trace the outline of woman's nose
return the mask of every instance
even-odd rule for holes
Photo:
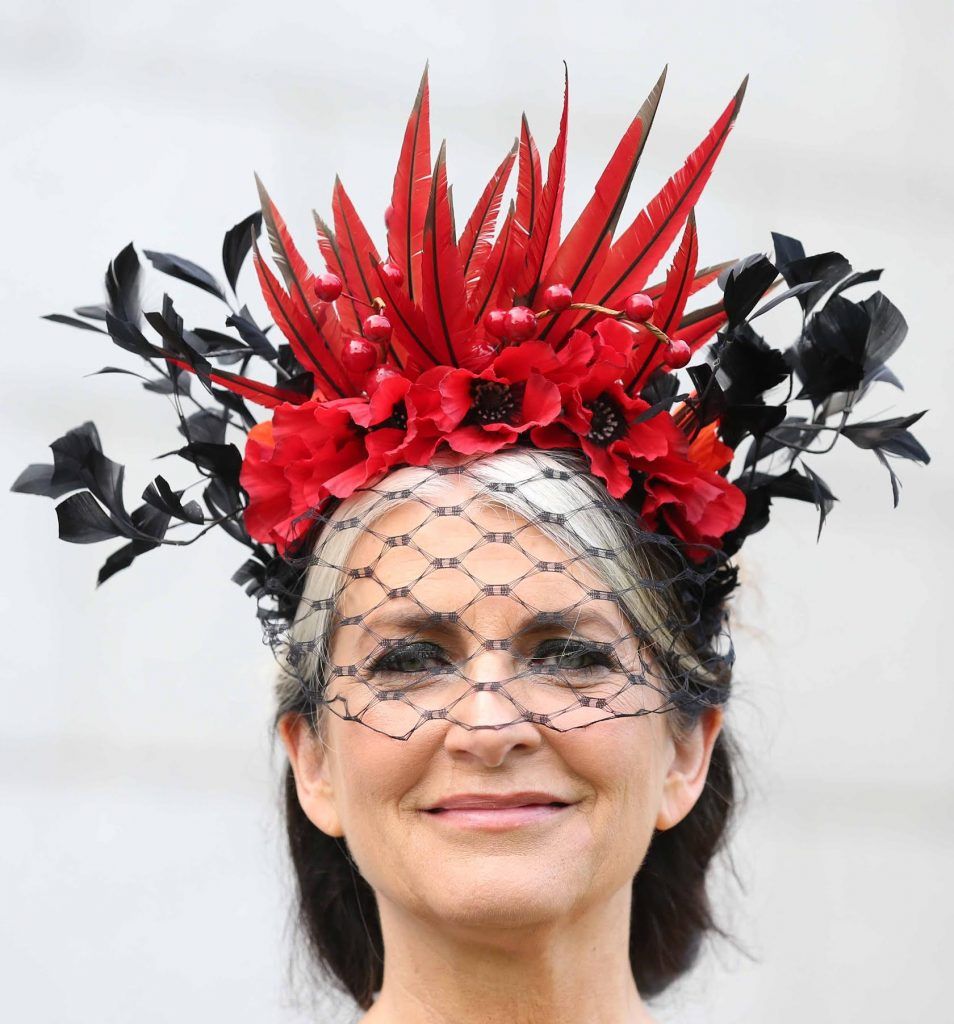
[[[498,767],[515,747],[530,749],[538,747],[542,741],[540,727],[525,719],[521,710],[507,695],[506,685],[515,672],[513,660],[507,651],[486,651],[475,657],[468,664],[467,676],[473,687],[449,711],[450,725],[445,736],[445,747],[452,753],[473,755],[489,767]]]

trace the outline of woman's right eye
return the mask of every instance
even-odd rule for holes
[[[431,672],[450,664],[445,652],[435,644],[417,642],[392,647],[381,655],[372,666],[372,671],[377,672],[416,673]]]

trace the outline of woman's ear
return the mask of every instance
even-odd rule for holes
[[[329,836],[340,837],[344,834],[335,800],[329,762],[324,744],[307,716],[288,712],[279,721],[278,730],[289,760],[295,778],[298,800],[308,819],[318,828]]]
[[[663,792],[655,828],[662,830],[670,829],[685,818],[697,801],[704,787],[715,742],[723,726],[723,712],[721,708],[710,708],[705,710],[697,721],[685,735],[673,740],[674,755],[663,786]]]

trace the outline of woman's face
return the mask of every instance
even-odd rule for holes
[[[687,813],[701,791],[721,716],[709,711],[688,736],[676,740],[666,714],[632,715],[633,710],[659,708],[665,698],[649,685],[626,685],[625,668],[640,670],[640,648],[614,601],[593,598],[591,589],[606,590],[586,565],[510,512],[469,505],[466,515],[429,517],[422,505],[408,503],[388,511],[350,552],[349,567],[360,571],[342,592],[330,653],[333,665],[345,670],[328,684],[338,714],[324,711],[319,741],[306,721],[286,717],[281,727],[306,815],[327,834],[343,835],[364,877],[381,896],[422,918],[482,926],[543,924],[603,900],[632,882],[655,828],[669,828]],[[447,808],[476,795],[523,805],[506,809]],[[618,695],[602,709],[577,702],[577,696],[612,694]],[[560,732],[527,717],[547,713]],[[606,706],[631,712],[625,717],[607,717]],[[344,711],[363,715],[360,723],[339,717]],[[423,709],[448,715],[420,720]],[[414,544],[392,542],[412,535]]]

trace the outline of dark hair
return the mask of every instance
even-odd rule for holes
[[[644,996],[658,995],[694,964],[707,933],[723,934],[715,923],[706,887],[709,865],[724,844],[735,801],[734,746],[724,729],[716,739],[703,792],[687,816],[671,829],[655,832],[632,884],[630,960],[637,987]],[[298,890],[298,921],[315,964],[366,1010],[383,982],[384,948],[375,894],[352,858],[345,839],[328,836],[310,822],[299,803],[291,766],[285,776],[286,827]],[[726,628],[726,600],[736,582],[735,569],[719,557],[697,574],[681,572],[686,564],[670,544],[642,543],[638,549],[645,562],[643,580],[674,580],[674,585],[651,591],[666,608],[658,612],[680,632],[691,654],[689,670],[677,651],[659,649],[656,653],[667,674],[677,683],[667,715],[675,737],[693,728],[705,708],[724,705],[730,694],[733,656]],[[613,501],[597,481],[565,455],[529,451],[522,453],[498,453],[476,463],[478,470],[510,480],[513,459],[532,460],[531,468],[566,469],[564,486],[588,493],[622,542],[635,545],[648,536],[629,508]],[[323,720],[314,688],[322,688],[323,663],[317,658],[306,682],[289,674],[280,683],[276,724],[286,713],[306,717],[318,734]],[[329,616],[320,627],[309,621],[304,649],[314,650],[309,631],[316,629],[325,644],[331,629]],[[361,515],[347,508],[348,522],[361,522]],[[324,588],[327,581],[315,579],[315,587]],[[317,596],[306,591],[302,603]],[[329,615],[322,589],[322,609]]]

